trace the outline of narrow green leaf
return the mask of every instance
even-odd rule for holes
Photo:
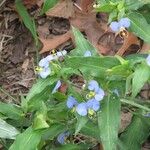
[[[148,80],[150,77],[150,67],[148,65],[142,64],[138,66],[137,67],[133,75],[132,86],[132,97],[135,97],[140,91],[144,85]]]
[[[102,111],[98,113],[98,125],[100,133],[100,137],[104,148],[106,150],[116,150],[117,148],[118,137],[118,133],[120,122],[120,109],[121,107],[119,99],[114,95],[109,95],[108,97],[104,99],[102,105],[101,110]]]
[[[88,118],[86,117],[78,116],[77,118],[77,122],[75,131],[75,135],[79,133],[81,129],[85,126],[88,121]]]
[[[143,110],[148,111],[150,112],[150,108],[149,108],[146,106],[144,106],[133,101],[124,99],[120,99],[121,102],[127,104],[131,105],[132,106]]]
[[[43,6],[41,13],[42,11],[42,15],[43,14],[53,7],[58,3],[58,0],[45,0]]]
[[[79,56],[84,56],[84,53],[87,51],[91,51],[92,55],[95,55],[93,56],[97,55],[97,51],[92,45],[89,41],[86,40],[79,30],[73,27],[72,28],[75,39],[76,49],[75,48],[73,52],[72,50],[72,55]]]
[[[9,139],[15,139],[16,135],[20,134],[19,133],[19,132],[16,128],[4,121],[5,120],[0,119],[0,138]]]
[[[8,104],[1,102],[0,103],[0,113],[1,113],[7,117],[11,119],[17,120],[21,119],[24,115],[21,109],[18,107],[12,104]]]
[[[133,12],[135,13],[129,13],[128,16],[131,21],[131,28],[130,26],[131,31],[137,35],[139,37],[145,41],[145,42],[150,43],[150,32],[149,27],[150,29],[150,24],[148,24],[146,20],[141,14],[137,13]]]
[[[24,133],[19,134],[14,142],[11,146],[9,150],[36,150],[37,147],[40,142],[41,138],[41,134],[40,131],[35,131],[30,127],[23,132]]]
[[[38,44],[38,38],[37,34],[34,20],[32,19],[31,18],[27,11],[27,10],[24,5],[23,6],[22,0],[15,0],[15,3],[17,11],[21,17],[21,18],[23,21],[25,25],[30,31],[31,32],[34,39],[35,39],[36,45]]]
[[[51,85],[55,82],[57,81],[56,76],[53,76],[49,77],[45,79],[40,79],[37,81],[38,82],[34,84],[30,90],[26,98],[26,101],[28,101],[35,96],[40,93],[46,88]]]
[[[132,119],[131,123],[125,130],[121,135],[120,139],[121,139],[123,146],[124,144],[125,150],[141,150],[141,146],[144,141],[146,140],[150,133],[150,119],[145,117],[145,118],[141,116],[141,117],[134,115]]]
[[[58,124],[54,124],[50,126],[50,127],[43,131],[42,135],[42,139],[44,140],[48,140],[48,139],[52,140],[54,138],[59,134],[64,132],[65,130],[66,132],[66,127],[64,125]]]

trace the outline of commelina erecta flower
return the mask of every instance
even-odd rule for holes
[[[131,23],[129,18],[123,18],[118,21],[119,22],[115,21],[111,22],[110,27],[113,32],[119,32],[121,28],[129,28],[131,24]]]
[[[94,80],[91,80],[88,85],[88,89],[91,91],[87,94],[87,98],[90,99],[94,99],[98,101],[100,101],[104,98],[105,94],[103,89],[99,86],[98,82]]]
[[[147,61],[148,66],[150,66],[150,53],[146,59],[146,63]]]
[[[66,104],[69,109],[71,109],[76,106],[77,106],[78,102],[77,101],[73,96],[69,96],[67,100],[67,104]]]
[[[66,141],[70,134],[67,130],[66,132],[64,132],[58,135],[57,140],[60,144],[66,144]]]
[[[55,54],[48,55],[48,56],[40,60],[38,65],[40,66],[36,67],[36,69],[35,69],[40,77],[43,78],[45,78],[51,74],[51,69],[49,65],[51,61],[56,60],[60,57],[66,55],[67,53],[66,49],[65,51],[64,49],[63,51],[55,53]]]

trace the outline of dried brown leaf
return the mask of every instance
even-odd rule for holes
[[[140,42],[138,38],[132,33],[128,32],[128,35],[124,37],[124,42],[122,46],[118,51],[116,54],[122,56],[126,51],[127,53],[128,48],[132,45],[134,44],[140,46]]]
[[[48,16],[61,17],[65,18],[69,18],[73,16],[74,14],[73,2],[70,0],[62,0],[60,1],[51,9],[45,14]]]
[[[57,47],[71,38],[71,34],[69,30],[68,32],[62,35],[58,36],[54,36],[54,37],[49,39],[48,37],[48,39],[40,38],[41,43],[42,41],[43,46],[42,51],[41,49],[40,54],[44,53],[51,50],[56,48]]]

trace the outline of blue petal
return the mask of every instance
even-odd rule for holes
[[[94,98],[96,99],[94,100],[100,101],[104,98],[105,94],[103,89],[99,88],[99,89]]]
[[[46,78],[49,74],[50,76],[51,70],[48,66],[48,68],[43,68],[43,69],[39,74],[41,78]]]
[[[61,82],[62,81],[58,80],[52,92],[52,94],[56,92],[60,87],[61,86]]]
[[[119,22],[119,26],[122,27],[129,28],[129,27],[131,23],[130,24],[130,19],[128,18],[122,18]]]
[[[49,62],[53,60],[54,60],[54,56],[52,55],[48,55],[45,59]]]
[[[77,101],[74,97],[70,96],[69,96],[67,100],[67,106],[70,110],[71,109],[79,103]]]
[[[95,92],[99,89],[99,85],[97,81],[93,80],[91,80],[88,85],[88,89],[90,90],[94,90]]]
[[[87,101],[87,105],[88,109],[91,109],[95,111],[98,111],[100,107],[100,103],[96,100],[94,99],[89,100]]]
[[[82,116],[86,116],[87,114],[87,107],[86,103],[82,102],[84,103],[80,103],[76,108],[77,113]]]
[[[150,66],[150,53],[146,59],[147,64]]]
[[[46,58],[44,58],[39,61],[39,66],[42,67],[48,68],[49,64],[49,63]]]
[[[110,27],[113,32],[118,32],[120,28],[120,27],[118,22],[114,21],[115,22],[111,22]]]
[[[84,57],[88,57],[92,56],[91,50],[90,52],[89,50],[84,53]]]
[[[58,135],[57,140],[60,144],[65,144],[65,141],[68,136],[69,138],[70,133],[66,131],[67,132],[62,133]]]

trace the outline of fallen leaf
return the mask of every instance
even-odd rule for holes
[[[127,51],[130,46],[134,44],[139,46],[140,48],[140,42],[138,38],[132,33],[131,32],[127,32],[127,36],[124,36],[124,42],[122,46],[118,51],[116,54],[116,55],[120,55],[121,56]]]
[[[37,4],[37,0],[23,0],[23,4],[28,8],[30,8],[35,5]]]
[[[105,50],[102,46],[98,44],[98,40],[104,31],[103,30],[101,27],[104,26],[103,22],[99,23],[96,21],[96,12],[93,12],[89,6],[92,2],[93,4],[93,0],[87,0],[89,1],[83,0],[82,0],[81,7],[82,11],[76,7],[78,5],[72,7],[73,3],[69,5],[68,0],[62,1],[59,3],[52,9],[46,14],[49,16],[54,16],[67,18],[68,16],[71,25],[79,29],[84,32],[87,36],[88,40],[97,48],[98,48],[100,52],[106,51]],[[40,53],[42,53],[52,50],[50,49],[54,49],[65,42],[72,37],[72,35],[71,31],[68,31],[68,33],[63,35],[57,36],[52,39],[44,39],[40,37],[41,42],[43,43],[43,47]],[[73,13],[66,15],[66,13],[67,11],[64,13],[64,5],[66,6],[66,4],[68,8],[66,9],[69,10],[74,10],[74,15],[70,15]],[[63,16],[62,17],[63,12],[65,15]],[[105,28],[107,26],[105,22]],[[63,5],[61,5],[62,3]],[[61,11],[61,15],[60,13]]]
[[[60,0],[56,5],[47,12],[46,13],[47,16],[61,17],[65,18],[69,18],[73,16],[74,14],[73,2],[70,0]]]
[[[54,36],[54,38],[48,39],[40,38],[41,43],[42,41],[43,46],[42,51],[41,49],[40,54],[44,53],[51,50],[56,48],[57,47],[71,38],[71,35],[69,31],[68,32],[62,35],[58,36]]]
[[[141,50],[140,51],[141,53],[144,52],[150,51],[150,44],[148,43],[144,43]]]

